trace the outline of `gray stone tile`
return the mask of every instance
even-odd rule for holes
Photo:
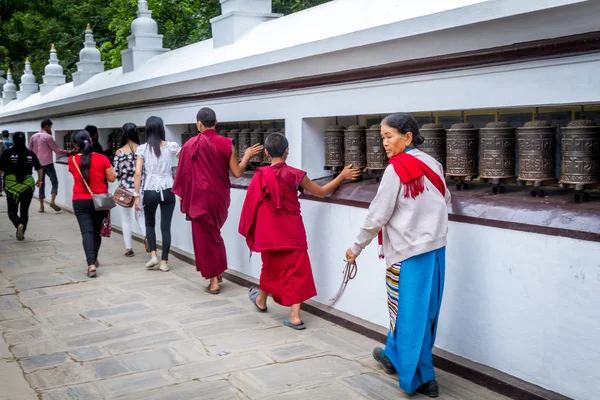
[[[185,381],[213,376],[256,367],[272,364],[273,360],[261,353],[255,352],[240,354],[231,354],[224,356],[218,356],[212,357],[207,361],[198,363],[188,364],[171,368],[169,372],[180,381]]]
[[[85,385],[68,387],[50,391],[46,392],[42,395],[42,400],[103,400],[104,398],[96,388],[90,384]]]
[[[333,356],[321,357],[282,364],[275,364],[233,373],[230,378],[233,385],[252,398],[260,398],[267,393],[276,394],[328,384],[332,379],[341,378],[371,372],[357,363]]]
[[[108,397],[117,397],[158,388],[173,383],[173,380],[167,372],[153,371],[105,380],[102,384],[102,390],[106,393]]]
[[[22,277],[13,281],[14,286],[19,290],[22,291],[49,286],[54,286],[66,284],[72,282],[69,278],[63,275],[49,274],[44,274],[44,276],[40,276],[40,274],[35,274],[31,277]]]
[[[349,388],[335,381],[334,383],[309,389],[303,389],[267,397],[265,400],[304,400],[308,399],[313,400],[337,400],[341,399],[362,400],[370,399],[361,395]]]
[[[307,342],[274,347],[272,348],[266,348],[262,351],[277,362],[285,362],[327,354],[328,351],[312,345]]]
[[[16,357],[21,358],[53,353],[64,352],[67,347],[59,338],[52,338],[45,340],[41,340],[31,343],[16,345],[11,347],[11,351],[15,354]]]
[[[128,400],[222,400],[239,399],[239,391],[233,387],[225,379],[213,382],[199,382],[195,381],[166,387],[135,395],[128,396]]]
[[[124,337],[136,335],[140,332],[136,329],[128,327],[124,328],[119,328],[116,327],[105,330],[89,334],[66,342],[69,347],[79,347],[99,343],[106,342],[112,340],[120,339]]]
[[[345,378],[343,382],[355,391],[370,399],[377,400],[385,400],[410,399],[411,397],[400,389],[397,380],[395,381],[389,378],[385,378],[377,374],[364,374]]]
[[[126,374],[131,372],[121,361],[119,358],[110,358],[107,359],[96,361],[89,364],[94,370],[97,378],[102,379],[116,376]]]
[[[134,351],[142,350],[151,348],[155,346],[163,345],[173,343],[173,342],[188,339],[183,335],[176,332],[165,332],[167,333],[162,333],[144,336],[137,338],[113,343],[104,347],[113,354],[116,355],[127,353]]]
[[[61,364],[71,359],[69,357],[66,353],[55,353],[51,354],[36,356],[30,358],[22,359],[19,361],[22,367],[26,372],[34,369],[47,367]]]
[[[0,359],[0,400],[37,400],[37,396],[33,389],[29,385],[23,376],[23,373],[18,363],[12,360]]]
[[[39,326],[38,321],[33,318],[24,318],[22,319],[18,319],[6,321],[0,323],[0,331],[7,333],[15,331],[20,332]]]
[[[198,338],[202,338],[218,334],[221,332],[232,332],[248,330],[255,330],[264,329],[276,326],[280,324],[272,320],[270,320],[254,313],[237,315],[215,320],[204,321],[200,321],[198,325],[195,325],[185,329],[186,332]]]
[[[247,331],[218,334],[203,338],[204,345],[214,354],[221,350],[226,350],[232,352],[239,352],[255,350],[282,344],[298,342],[302,341],[308,337],[307,331],[296,331],[287,327],[274,328],[257,331]]]
[[[69,354],[77,361],[80,362],[87,361],[96,360],[105,356],[105,353],[97,346],[87,346],[89,347],[78,348],[80,349],[69,350]]]
[[[95,379],[95,375],[93,369],[88,366],[77,364],[79,363],[72,363],[68,364],[63,364],[58,366],[45,369],[40,369],[26,375],[26,377],[32,388],[39,390],[44,390],[69,385],[74,385],[80,383],[87,382]]]
[[[148,306],[141,304],[137,304],[128,304],[117,307],[113,307],[104,309],[89,311],[82,314],[87,318],[91,319],[120,314],[130,313],[144,310],[148,309]]]
[[[147,351],[124,355],[120,357],[122,362],[130,371],[139,372],[157,369],[167,369],[186,362],[184,358],[167,348],[162,348],[160,349]]]

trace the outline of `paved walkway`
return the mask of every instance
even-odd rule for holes
[[[271,303],[268,314],[257,313],[249,302],[244,288],[225,282],[220,296],[204,294],[205,282],[192,266],[173,258],[171,272],[145,271],[146,254],[140,244],[135,244],[136,258],[124,258],[122,239],[117,233],[102,244],[98,279],[91,280],[86,277],[81,240],[75,218],[66,212],[38,214],[33,203],[29,233],[24,242],[16,242],[14,229],[7,218],[5,201],[2,197],[0,205],[0,328],[4,338],[0,342],[0,399],[20,400],[37,399],[226,399],[397,399],[409,398],[399,390],[395,378],[383,374],[370,355],[376,342],[308,314],[303,314],[309,330],[297,332],[281,325],[288,311]],[[501,396],[440,370],[438,377],[442,392],[441,399],[505,399]]]

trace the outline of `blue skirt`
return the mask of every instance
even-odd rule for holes
[[[435,379],[435,373],[432,360],[432,350],[435,340],[439,314],[442,298],[445,273],[445,247],[413,257],[388,268],[386,277],[390,318],[390,330],[387,336],[385,353],[398,372],[400,388],[410,394],[414,393],[420,385]]]

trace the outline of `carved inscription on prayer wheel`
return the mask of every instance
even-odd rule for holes
[[[344,132],[344,161],[346,165],[351,165],[355,168],[362,169],[366,167],[366,127],[359,125],[352,125]]]
[[[325,158],[325,162],[324,164],[325,168],[337,168],[344,167],[344,126],[332,125],[324,132]]]
[[[555,172],[556,130],[546,120],[534,120],[528,122],[522,127],[517,129],[517,137],[519,168],[518,175],[518,179],[524,181],[544,181],[556,179]]]
[[[494,178],[499,179],[515,177],[515,154],[516,144],[515,129],[511,127],[505,122],[489,122],[485,127],[480,129],[479,137],[480,165],[480,178]]]
[[[447,145],[446,136],[446,131],[443,124],[429,123],[431,124],[425,124],[420,128],[420,132],[425,139],[424,143],[419,146],[419,150],[423,151],[438,161],[442,165],[445,171],[446,165],[446,149]]]
[[[372,170],[382,170],[386,168],[388,164],[388,158],[384,149],[381,134],[381,125],[377,124],[371,126],[366,132],[366,156],[367,154],[366,168]]]
[[[592,120],[581,119],[570,122],[567,127],[561,128],[562,132],[561,149],[562,149],[561,166],[561,183],[570,184],[577,184],[581,185],[599,183],[600,179],[600,127]]]
[[[248,149],[251,145],[251,137],[252,129],[245,129],[241,130],[238,136],[239,144],[238,160],[242,159],[245,153],[246,149]]]
[[[470,178],[478,175],[477,167],[478,145],[478,130],[471,123],[457,123],[447,130],[446,141],[446,175],[453,177],[457,177]]]
[[[264,136],[265,130],[261,128],[255,128],[250,135],[250,146],[253,146],[257,144],[263,145],[264,143]],[[262,153],[253,157],[250,161],[253,163],[260,163],[264,161]]]
[[[238,129],[233,129],[229,131],[228,131],[226,135],[226,137],[232,139],[235,150],[238,157],[239,159],[239,136],[240,130]]]

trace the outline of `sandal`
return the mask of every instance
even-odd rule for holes
[[[222,283],[223,281],[223,279],[221,275],[218,275],[218,283]]]
[[[128,250],[125,254],[126,257],[134,257],[135,255],[136,254],[132,251],[134,250]]]
[[[149,243],[146,237],[144,237],[144,239],[145,249],[147,253],[150,253],[151,251],[149,244]]]
[[[205,292],[213,295],[217,295],[220,294],[220,289],[215,290],[211,290],[210,288],[210,284],[206,287]]]
[[[295,330],[302,330],[306,329],[306,326],[302,321],[301,324],[297,325],[292,324],[289,318],[286,318],[284,321],[284,325],[291,328]]]
[[[269,310],[266,306],[265,309],[260,308],[256,302],[258,296],[260,292],[260,290],[259,289],[255,287],[251,287],[249,290],[249,298],[250,300],[260,312],[265,313]]]
[[[50,203],[50,206],[54,211],[59,212],[62,210],[60,207],[53,203]]]
[[[97,271],[95,270],[90,270],[88,266],[88,270],[86,275],[90,278],[96,278],[97,276]]]

